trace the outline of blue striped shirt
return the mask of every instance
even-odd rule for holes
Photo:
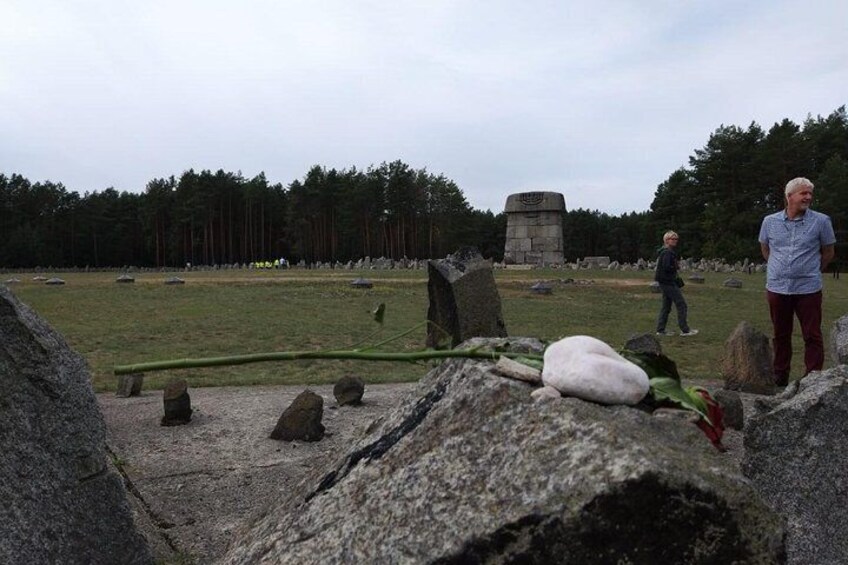
[[[770,252],[767,265],[766,289],[772,292],[791,295],[816,293],[822,289],[821,262],[821,247],[835,244],[836,239],[829,216],[808,209],[804,214],[792,220],[787,217],[785,210],[766,216],[763,220],[759,236],[760,243],[768,245]]]

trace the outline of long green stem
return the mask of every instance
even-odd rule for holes
[[[343,359],[377,361],[398,361],[411,362],[434,359],[457,358],[470,358],[496,360],[501,357],[542,360],[543,356],[539,354],[477,350],[452,350],[427,350],[403,353],[387,352],[342,350],[328,351],[298,351],[251,354],[220,357],[200,358],[193,359],[189,358],[149,362],[114,367],[114,375],[119,375],[166,370],[224,366],[273,361],[289,361],[303,359]]]

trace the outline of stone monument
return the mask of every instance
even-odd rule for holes
[[[565,209],[565,200],[562,194],[555,192],[527,192],[510,195],[507,199],[505,209],[507,216],[507,226],[504,259],[505,264],[560,264],[564,263],[562,220]]]

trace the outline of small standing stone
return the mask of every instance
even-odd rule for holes
[[[661,355],[663,354],[661,345],[658,339],[653,335],[645,333],[644,334],[632,335],[627,341],[624,346],[624,349],[637,353],[645,353],[655,355]]]
[[[178,277],[168,277],[164,282],[164,284],[169,285],[179,285],[186,284],[184,280]]]
[[[64,279],[58,278],[50,278],[44,283],[47,285],[64,285],[65,283]]]
[[[727,427],[737,430],[742,430],[744,425],[744,406],[738,393],[734,391],[719,389],[712,396],[722,409],[723,415],[723,424]]]
[[[746,321],[741,321],[725,342],[725,351],[721,365],[721,373],[725,380],[724,389],[761,394],[770,394],[774,392],[774,379],[771,365],[772,353],[768,338]]]
[[[355,288],[370,289],[373,287],[373,283],[369,280],[364,278],[357,278],[351,282],[351,287]]]
[[[116,278],[116,283],[134,283],[135,281],[134,277],[130,275],[126,274],[123,274]]]
[[[187,382],[183,379],[174,379],[166,384],[163,394],[164,415],[161,421],[161,426],[170,426],[183,425],[190,422],[192,412]]]
[[[529,288],[533,294],[544,295],[550,295],[553,291],[553,287],[547,283],[539,281]]]
[[[116,392],[116,397],[127,397],[140,396],[143,385],[143,381],[144,377],[143,373],[135,373],[137,374],[122,375],[118,377],[118,384]]]
[[[283,412],[270,436],[271,439],[287,441],[300,440],[312,442],[322,440],[325,428],[321,422],[323,415],[323,397],[311,391],[306,390],[296,397],[289,407]]]
[[[733,288],[742,288],[743,284],[742,280],[735,278],[729,278],[724,281],[723,284],[724,287]]]
[[[848,315],[844,315],[835,321],[832,327],[831,334],[831,357],[836,365],[848,364]]]
[[[360,377],[345,375],[335,385],[333,389],[333,393],[336,400],[340,406],[347,405],[360,405],[364,394],[365,386],[364,382]]]
[[[694,273],[688,277],[688,279],[691,283],[700,284],[704,284],[705,282],[705,278],[702,274],[698,273]]]

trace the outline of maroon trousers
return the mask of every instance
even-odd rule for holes
[[[774,351],[773,368],[776,385],[785,386],[788,382],[792,353],[791,339],[793,328],[794,316],[798,316],[805,345],[804,354],[806,373],[822,369],[824,362],[824,346],[821,328],[822,312],[822,292],[797,295],[785,295],[766,291],[774,333],[773,344]]]

